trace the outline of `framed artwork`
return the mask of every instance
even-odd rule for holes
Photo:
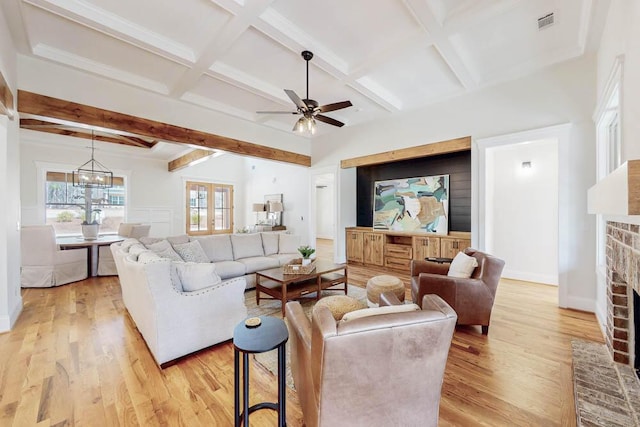
[[[384,230],[448,234],[449,186],[449,175],[438,175],[434,176],[378,181],[374,183],[373,207],[373,229]]]

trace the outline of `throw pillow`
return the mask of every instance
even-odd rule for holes
[[[121,250],[125,251],[123,252],[128,252],[129,248],[133,245],[139,243],[141,243],[136,239],[132,238],[128,238],[124,240],[123,240],[121,244]]]
[[[278,233],[261,233],[263,247],[265,256],[273,255],[278,253],[278,247],[279,237]]]
[[[341,322],[346,322],[351,321],[365,317],[373,316],[383,314],[403,313],[408,312],[415,311],[419,311],[420,307],[416,304],[402,304],[396,305],[368,308],[363,309],[354,311],[347,313],[342,317]]]
[[[169,259],[173,261],[183,261],[179,254],[173,249],[170,243],[166,240],[162,240],[162,241],[149,245],[146,247],[156,253],[159,257]]]
[[[179,244],[174,244],[173,248],[180,256],[183,260],[187,262],[204,263],[209,263],[209,260],[202,247],[199,241],[196,240],[191,242]]]
[[[160,250],[164,250],[171,247],[171,244],[165,239],[159,241],[148,244],[145,244],[146,248],[151,250],[155,252]]]
[[[477,259],[473,257],[467,255],[460,251],[454,258],[449,268],[448,276],[452,277],[463,278],[470,278],[474,270],[478,265]]]
[[[262,240],[260,234],[256,233],[254,234],[232,234],[231,239],[233,250],[234,260],[253,257],[264,256],[264,252],[262,244]]]
[[[148,250],[145,246],[140,243],[139,243],[132,245],[129,249],[129,254],[136,258],[143,252],[147,251]]]
[[[146,264],[151,262],[156,261],[161,259],[159,255],[158,255],[154,252],[150,250],[146,250],[138,255],[138,262],[141,263]]]
[[[138,240],[146,246],[159,242],[165,239],[162,238],[154,237],[140,237]]]
[[[184,263],[172,263],[175,268],[183,289],[186,292],[191,292],[196,291],[216,285],[221,283],[221,279],[215,270],[215,264],[207,263],[208,264],[198,263],[186,262]]]
[[[279,234],[279,253],[282,254],[298,253],[298,249],[300,246],[300,236],[296,235],[288,234]]]

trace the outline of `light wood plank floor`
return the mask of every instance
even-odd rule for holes
[[[117,277],[91,279],[57,288],[23,290],[24,309],[14,329],[0,336],[0,426],[115,426],[119,425],[164,426],[233,426],[233,348],[228,342],[203,351],[161,371],[154,363],[142,339],[124,310]],[[499,288],[489,335],[481,335],[479,327],[457,327],[444,380],[440,417],[440,426],[568,426],[575,425],[571,370],[571,339],[575,337],[602,342],[602,336],[592,314],[556,308],[557,288],[503,279]],[[251,380],[251,403],[276,399],[276,382],[272,374],[252,363]],[[287,402],[288,426],[303,425],[296,393],[288,389]],[[251,426],[276,425],[276,412],[264,410],[251,415]],[[351,282],[362,282],[377,272],[354,267],[350,272]],[[401,403],[402,396],[392,396]]]

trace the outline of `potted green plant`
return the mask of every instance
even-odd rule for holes
[[[298,248],[298,250],[301,254],[303,258],[302,261],[302,265],[307,265],[311,263],[310,257],[314,252],[315,254],[315,249],[311,248],[310,246],[306,245],[307,246],[302,246]]]
[[[101,211],[101,209],[93,208],[91,196],[91,188],[84,188],[84,206],[80,206],[84,211],[84,216],[82,224],[81,223],[83,238],[86,240],[96,240],[98,237],[100,223],[97,221],[97,217]],[[75,196],[79,198],[83,196]]]

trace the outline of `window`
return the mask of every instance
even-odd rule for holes
[[[187,182],[186,187],[186,195],[187,199],[186,214],[187,221],[186,228],[188,234],[193,235],[224,233],[231,233],[233,229],[233,185],[197,182]]]
[[[52,224],[57,235],[81,234],[81,224],[84,219],[85,201],[88,197],[91,201],[92,209],[95,213],[94,218],[100,225],[100,233],[117,233],[119,224],[124,220],[126,193],[123,177],[113,177],[113,187],[108,189],[88,189],[72,186],[72,172],[61,172],[47,171],[45,185],[45,212],[46,224]]]

